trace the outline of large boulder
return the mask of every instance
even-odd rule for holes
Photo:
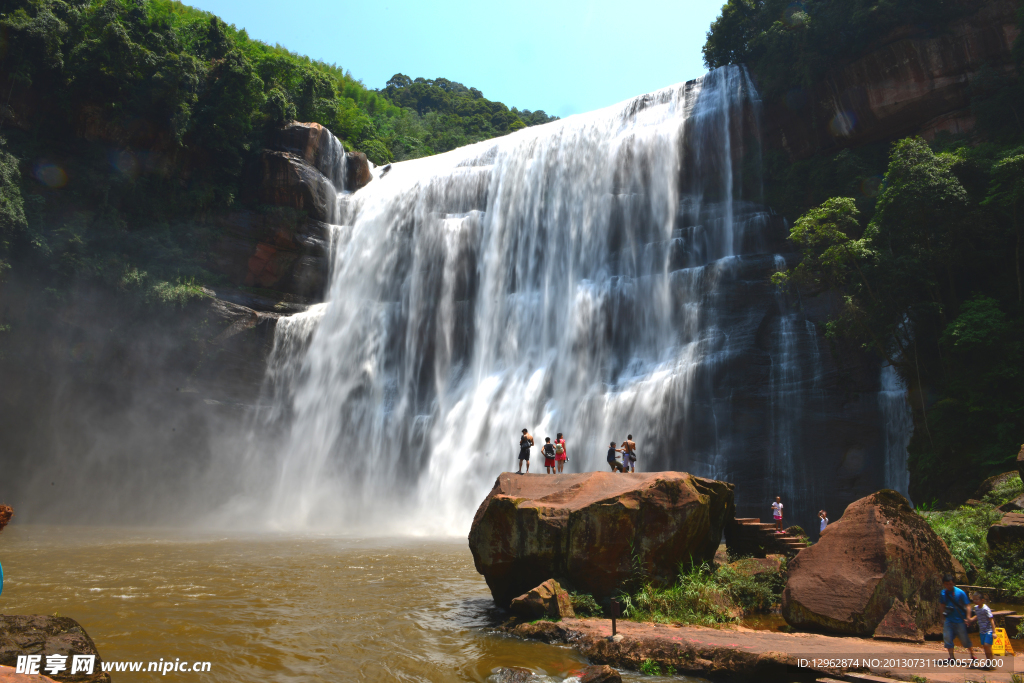
[[[931,634],[941,628],[942,611],[937,599],[943,573],[954,574],[961,583],[967,580],[963,569],[923,518],[912,510],[906,499],[896,491],[882,490],[852,503],[839,521],[831,525],[818,543],[800,552],[788,565],[788,579],[782,598],[782,615],[795,628],[870,637],[899,599],[904,604],[914,621],[905,627]]]
[[[512,599],[552,577],[579,591],[589,593],[600,599],[612,596],[629,581],[640,576],[660,586],[675,582],[680,562],[711,562],[719,545],[725,523],[734,517],[733,485],[677,472],[619,474],[608,472],[557,475],[502,473],[477,511],[468,539],[477,570],[484,576],[497,605],[508,608]]]
[[[991,525],[987,533],[987,541],[990,551],[994,550],[1002,546],[1017,544],[1024,544],[1024,513],[1018,512],[1010,512],[1004,515],[998,524]]]
[[[334,184],[335,188],[341,188],[345,169],[346,153],[340,141],[325,127],[318,123],[293,122],[273,132],[270,138],[269,145],[272,150],[293,154],[315,168]]]
[[[513,599],[509,609],[516,615],[526,619],[538,619],[544,617],[559,619],[575,617],[569,595],[556,580],[550,579],[524,594]]]
[[[102,661],[93,641],[81,626],[71,618],[41,615],[11,616],[0,615],[0,665],[16,667],[18,655],[42,655],[42,664],[46,663],[45,655],[63,655],[67,658],[65,671],[48,675],[56,681],[82,683],[109,683],[110,675],[102,671]],[[92,674],[80,672],[71,675],[73,655],[94,656]],[[47,673],[41,667],[39,673]]]
[[[974,499],[981,500],[994,491],[1002,485],[1019,476],[1015,469],[1010,471],[995,475],[984,480],[979,486],[972,497]]]

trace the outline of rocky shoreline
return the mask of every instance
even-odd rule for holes
[[[962,683],[966,670],[944,670],[940,665],[903,669],[886,665],[901,660],[940,662],[947,657],[940,641],[914,645],[850,637],[838,637],[807,633],[783,633],[753,630],[741,627],[714,628],[619,621],[616,636],[612,637],[611,621],[607,619],[564,619],[558,622],[542,621],[504,626],[501,630],[517,637],[573,647],[593,664],[605,664],[621,669],[640,670],[645,662],[651,661],[663,671],[674,670],[677,674],[697,676],[717,681],[810,682],[829,678],[852,680],[851,674],[876,676],[875,680],[911,680],[922,677],[929,681]],[[1013,672],[1024,669],[1024,656],[1004,658],[1003,668],[981,672],[988,683],[1011,683]],[[814,665],[815,660],[846,660],[847,666]]]

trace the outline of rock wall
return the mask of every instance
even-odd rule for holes
[[[1016,3],[1009,0],[970,3],[974,11],[944,26],[908,26],[898,29],[850,63],[839,65],[809,89],[795,89],[764,104],[765,148],[783,150],[794,160],[846,147],[918,134],[930,138],[940,131],[963,132],[973,129],[974,121],[970,111],[972,86],[986,68],[1003,73],[1013,71],[1012,45],[1019,31],[1016,25]]]

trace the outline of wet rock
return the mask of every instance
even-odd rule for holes
[[[238,211],[219,217],[216,222],[223,236],[208,253],[206,264],[210,270],[226,276],[230,284],[275,291],[313,302],[322,301],[328,277],[328,248],[331,227],[326,223],[310,219],[295,211],[270,209],[263,211]]]
[[[272,150],[289,153],[298,156],[306,163],[315,168],[337,187],[341,186],[345,165],[345,152],[343,146],[327,128],[318,123],[293,122],[273,132],[270,139],[269,145]]]
[[[1004,515],[1001,521],[989,528],[986,539],[991,552],[1001,546],[1024,543],[1024,513],[1018,512],[1011,512]]]
[[[924,635],[917,626],[914,616],[902,600],[896,599],[889,611],[876,628],[872,637],[876,639],[893,640],[911,642],[924,642]]]
[[[493,672],[493,675],[488,679],[494,683],[529,683],[533,678],[533,672],[528,669],[520,667],[501,667]]]
[[[568,593],[554,579],[550,579],[511,601],[510,610],[516,615],[525,619],[536,619],[544,617],[555,618],[567,618],[575,616]]]
[[[13,510],[10,506],[6,505],[0,505],[0,531],[2,531],[10,522],[13,516]]]
[[[16,673],[16,668],[12,667],[0,666],[0,683],[53,683],[54,679],[44,675],[32,675]]]
[[[361,152],[348,152],[346,155],[345,172],[345,181],[344,186],[347,191],[355,191],[367,185],[373,178],[370,169],[368,160],[365,154]]]
[[[508,608],[512,599],[552,577],[600,600],[612,596],[635,576],[638,569],[655,585],[668,585],[675,581],[680,562],[711,562],[718,547],[725,522],[734,516],[733,485],[678,472],[638,473],[627,476],[606,471],[553,476],[502,473],[476,513],[468,539],[477,571],[483,574],[497,605]]]
[[[621,683],[622,679],[618,671],[607,665],[598,665],[594,666],[589,666],[579,672],[580,683]]]
[[[257,170],[257,201],[264,204],[294,208],[306,212],[309,217],[318,221],[330,221],[333,215],[336,192],[332,181],[298,155],[286,152],[263,150]]]
[[[942,611],[936,597],[941,589],[941,575],[953,573],[961,583],[966,579],[963,569],[923,518],[912,510],[905,498],[895,491],[883,490],[852,503],[818,543],[802,551],[789,563],[787,584],[782,597],[782,615],[791,626],[801,629],[862,636],[871,636],[898,599],[905,603],[917,626],[927,634],[941,630]]]
[[[60,673],[47,675],[60,682],[90,683],[109,683],[110,675],[102,672],[100,656],[92,640],[81,626],[71,618],[39,615],[17,616],[0,616],[0,665],[15,667],[18,655],[43,655],[45,664],[45,655],[63,655],[67,657],[66,670]],[[95,657],[93,674],[78,673],[70,675],[73,655],[91,655]],[[40,668],[40,673],[47,673]]]

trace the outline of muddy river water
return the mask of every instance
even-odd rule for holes
[[[114,681],[174,680],[178,683],[246,681],[487,681],[498,667],[523,666],[558,682],[587,662],[572,649],[514,639],[494,632],[495,608],[464,539],[382,539],[276,536],[228,536],[188,531],[12,525],[0,537],[0,560],[6,573],[0,614],[58,614],[76,619],[86,628],[106,661],[210,661],[210,673],[114,673]],[[659,680],[626,673],[624,680]]]

